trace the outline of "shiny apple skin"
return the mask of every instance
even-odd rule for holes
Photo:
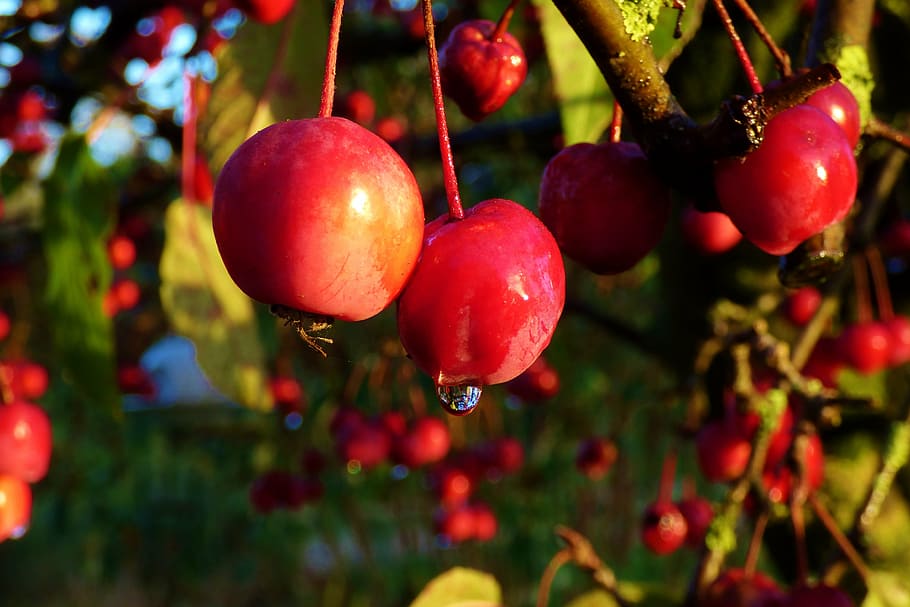
[[[689,205],[682,210],[680,216],[680,225],[684,239],[692,248],[705,255],[717,255],[728,251],[737,245],[742,239],[742,235],[726,214],[717,211],[702,212]]]
[[[24,481],[11,475],[0,473],[0,542],[10,538],[18,538],[26,531],[30,521],[32,506],[32,494],[29,485]]]
[[[746,157],[722,159],[715,164],[714,181],[720,205],[747,239],[770,255],[783,255],[789,253],[803,241],[844,217],[853,205],[857,184],[857,171],[852,149],[842,129],[824,113],[812,106],[798,105],[774,116],[767,124],[763,143]]]
[[[48,470],[52,448],[52,433],[49,417],[42,408],[37,405],[21,401],[0,406],[0,474],[10,474],[28,483],[34,483],[44,478]]]
[[[329,117],[280,122],[262,130],[243,143],[227,161],[216,183],[213,211],[214,236],[226,268],[239,287],[252,298],[267,304],[278,304],[309,313],[351,321],[367,319],[382,311],[397,297],[413,269],[420,252],[424,218],[422,202],[416,180],[400,156],[378,136],[344,118]]]
[[[497,40],[488,39],[497,26],[494,22],[486,20],[470,20],[459,24],[452,31],[439,53],[440,74],[445,94],[452,98],[466,116],[477,122],[501,108],[525,80],[527,73],[527,62],[521,46],[515,37],[505,31]]]
[[[856,100],[851,91],[839,80],[829,86],[817,91],[807,98],[805,103],[813,106],[819,109],[827,115],[842,128],[852,148],[855,148],[859,141],[861,133],[860,109]]]
[[[292,9],[297,0],[235,0],[237,7],[241,9],[250,19],[266,25],[273,24],[284,18]]]
[[[450,221],[446,215],[426,225],[423,250],[415,272],[401,296],[398,308],[398,326],[402,344],[415,363],[439,385],[482,385],[502,383],[515,378],[535,361],[550,341],[563,308],[565,297],[565,274],[559,250],[550,232],[531,212],[515,202],[503,199],[490,199],[466,210],[463,219]]]
[[[581,143],[566,147],[549,161],[543,173],[540,187],[539,204],[541,219],[554,235],[562,251],[569,257],[597,274],[614,274],[630,269],[658,244],[668,221],[671,203],[670,193],[653,172],[645,155],[637,144],[625,142],[599,144]]]

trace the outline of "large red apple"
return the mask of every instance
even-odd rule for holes
[[[226,268],[238,286],[252,298],[268,304],[277,304],[312,314],[353,321],[369,318],[383,310],[397,297],[411,273],[419,255],[423,233],[423,207],[416,180],[400,156],[378,136],[345,118],[329,117],[280,122],[262,130],[243,143],[227,161],[216,183],[213,211],[214,236]]]

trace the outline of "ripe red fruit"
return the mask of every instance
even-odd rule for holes
[[[794,477],[792,471],[785,461],[772,462],[766,461],[765,467],[762,474],[763,482],[769,498],[772,502],[783,503],[788,501],[793,487]],[[820,438],[814,434],[809,436],[804,452],[806,471],[806,477],[809,491],[817,490],[822,484],[824,476],[824,459],[823,448]]]
[[[840,357],[836,338],[830,337],[823,337],[817,343],[803,369],[803,374],[820,380],[825,387],[832,388],[837,386],[837,375],[844,365],[844,361]]]
[[[330,117],[279,122],[259,132],[239,146],[227,161],[216,182],[212,222],[218,247],[228,272],[241,289],[255,300],[350,321],[367,319],[383,310],[397,297],[417,262],[423,233],[423,207],[417,184],[411,171],[397,153],[376,135],[344,118]]]
[[[387,430],[377,423],[366,422],[351,428],[337,437],[336,448],[339,458],[348,465],[358,465],[363,469],[370,469],[384,462],[389,457],[391,450],[391,439]]]
[[[558,372],[541,356],[526,370],[517,377],[506,384],[506,389],[512,394],[525,401],[536,402],[550,398],[556,395],[559,391],[560,383]]]
[[[525,457],[524,448],[520,441],[512,437],[501,437],[481,446],[480,453],[485,465],[487,476],[493,478],[515,473],[523,466]]]
[[[897,366],[910,361],[910,318],[902,315],[896,315],[890,319],[881,322],[890,335],[889,340],[890,345],[889,366]]]
[[[506,382],[526,370],[549,344],[562,310],[565,296],[565,273],[557,245],[544,225],[529,211],[517,203],[502,199],[490,199],[468,209],[460,221],[441,217],[426,225],[423,250],[417,268],[399,300],[398,325],[401,342],[418,367],[431,376],[441,391],[441,398],[450,401],[449,412],[464,414],[473,409],[479,398],[479,386]],[[462,386],[457,391],[466,398],[448,399],[449,387]]]
[[[420,417],[398,441],[395,446],[396,456],[401,463],[409,467],[415,467],[440,461],[448,454],[451,444],[451,439],[448,426],[444,421],[436,417]]]
[[[491,38],[496,29],[496,23],[486,20],[471,20],[459,24],[452,31],[439,53],[439,65],[443,91],[452,98],[464,114],[472,120],[479,121],[503,106],[508,99],[523,83],[527,73],[527,63],[520,44],[514,36],[505,31],[495,39]]]
[[[116,270],[124,270],[132,266],[136,258],[136,250],[135,245],[129,237],[120,234],[116,234],[107,242],[107,253],[112,266]]]
[[[819,584],[814,586],[804,585],[795,586],[790,591],[784,607],[854,607],[854,603],[850,597],[840,589],[824,584]]]
[[[5,339],[9,334],[11,327],[11,323],[8,315],[0,309],[0,340]]]
[[[857,172],[851,146],[840,127],[814,106],[800,105],[775,115],[766,125],[763,143],[746,157],[722,159],[715,164],[714,181],[720,205],[747,239],[766,252],[775,255],[790,253],[798,244],[844,217],[852,206],[856,194]]]
[[[699,496],[695,496],[679,501],[676,505],[686,522],[686,534],[684,542],[688,547],[697,548],[702,545],[704,538],[714,516],[713,508],[710,502],[704,498]]]
[[[0,473],[0,542],[10,539],[19,539],[27,530],[31,516],[32,502],[32,495],[31,490],[27,483],[20,479],[11,475]]]
[[[671,201],[669,191],[654,174],[646,157],[637,144],[625,142],[597,144],[579,143],[565,148],[549,161],[542,176],[539,197],[540,218],[554,235],[562,252],[597,274],[619,273],[632,267],[658,244],[668,219]]]
[[[805,326],[811,319],[814,315],[822,301],[822,296],[819,290],[812,286],[806,286],[798,289],[788,295],[784,303],[784,312],[789,321],[797,326]]]
[[[435,527],[436,531],[444,541],[455,544],[466,541],[475,537],[476,530],[474,513],[470,507],[466,505],[461,505],[450,509],[444,508],[439,510],[435,517]]]
[[[618,456],[618,450],[614,442],[605,438],[594,437],[584,440],[579,446],[576,454],[575,465],[578,470],[592,480],[598,480],[604,477],[612,467]]]
[[[49,383],[48,371],[42,365],[26,360],[0,362],[0,372],[5,373],[14,399],[29,400],[35,400],[41,398],[47,390]]]
[[[298,411],[304,410],[304,392],[298,381],[294,377],[280,376],[275,376],[269,379],[269,388],[276,408],[280,408],[283,412]]]
[[[272,24],[277,22],[284,18],[292,9],[296,0],[234,0],[234,4],[246,14],[251,19],[260,23],[267,24]]]
[[[407,133],[408,126],[405,118],[396,116],[389,116],[378,119],[374,127],[374,132],[391,145],[395,145],[403,139]]]
[[[837,81],[832,84],[814,93],[806,99],[805,103],[816,107],[832,119],[844,132],[851,147],[855,149],[861,134],[860,110],[856,99],[848,88],[841,81]]]
[[[751,445],[747,436],[734,423],[724,419],[708,421],[701,429],[696,436],[695,441],[697,460],[700,470],[706,479],[713,482],[724,482],[731,481],[741,476],[745,471],[751,452]]]
[[[838,350],[843,361],[849,366],[864,374],[871,374],[884,369],[888,365],[891,353],[891,333],[882,322],[875,321],[851,324],[845,328],[838,339]]]
[[[659,555],[669,554],[679,548],[685,540],[687,535],[687,521],[674,503],[658,501],[652,504],[645,510],[642,527],[642,541],[649,550]]]
[[[699,607],[782,607],[785,596],[773,580],[760,572],[755,572],[748,578],[742,569],[728,569],[715,579],[707,588],[703,600],[699,603]]]
[[[701,212],[691,205],[687,205],[680,213],[680,226],[683,237],[690,246],[701,253],[707,255],[714,255],[723,253],[731,249],[742,240],[742,235],[727,215],[720,212]]]
[[[458,468],[447,466],[441,466],[430,474],[430,485],[442,505],[451,506],[465,503],[473,492],[474,484],[466,472]]]
[[[46,475],[51,457],[52,437],[50,420],[44,410],[37,405],[21,401],[0,406],[0,473],[14,476],[28,483],[34,483],[41,480]]]
[[[368,92],[361,90],[353,90],[336,101],[336,114],[359,124],[362,126],[366,126],[373,122],[376,108],[375,103]]]
[[[116,307],[116,311],[126,311],[134,308],[138,303],[141,297],[141,290],[138,284],[134,281],[130,279],[118,279],[111,286],[111,294]]]
[[[473,504],[469,507],[474,520],[474,538],[480,541],[488,541],[494,538],[498,530],[498,523],[495,514],[487,504],[477,502]]]
[[[156,390],[155,385],[149,374],[141,367],[134,364],[120,366],[117,371],[117,379],[119,390],[125,394],[136,394],[148,397],[154,397]]]

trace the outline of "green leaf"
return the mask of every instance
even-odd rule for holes
[[[435,578],[427,584],[415,600],[411,603],[410,607],[497,607],[501,605],[501,590],[497,581],[489,574],[480,571],[459,567],[455,567]]]
[[[119,411],[119,396],[114,375],[114,348],[111,322],[102,312],[102,299],[111,282],[112,270],[107,258],[105,242],[111,228],[118,191],[110,169],[99,166],[93,161],[83,137],[65,137],[61,144],[55,169],[46,182],[44,213],[43,246],[48,275],[45,287],[46,320],[50,325],[60,373],[87,401]]]
[[[210,209],[178,200],[171,203],[165,214],[165,243],[160,262],[161,300],[165,312],[174,330],[192,340],[196,345],[198,362],[214,386],[234,401],[252,408],[267,410],[273,405],[268,391],[264,352],[259,339],[253,302],[234,284],[222,262],[214,238]]]
[[[298,2],[291,16],[277,24],[268,26],[248,21],[229,44],[223,45],[218,55],[219,75],[213,85],[208,106],[201,117],[200,130],[202,141],[213,169],[219,170],[230,155],[246,138],[276,121],[314,116],[319,108],[328,29],[323,2]]]
[[[575,33],[552,2],[534,0],[539,10],[542,32],[547,51],[548,60],[552,73],[554,90],[559,103],[565,146],[581,142],[595,142],[607,127],[612,115],[612,96],[600,71]]]
[[[837,375],[837,388],[849,396],[872,399],[873,407],[880,408],[887,400],[888,393],[887,386],[887,372],[881,372],[870,374],[864,374],[845,367]]]
[[[907,579],[906,573],[902,573],[883,571],[871,571],[868,579],[869,591],[861,607],[902,607],[910,604],[910,584]]]

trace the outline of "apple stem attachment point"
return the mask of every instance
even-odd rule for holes
[[[324,74],[320,105],[318,116],[324,118],[331,116],[334,98],[336,73],[337,57],[344,0],[335,0],[333,12],[331,20]]]
[[[757,94],[762,93],[763,87],[756,73],[750,57],[735,28],[731,18],[724,5],[722,0],[714,0],[714,5],[726,30],[728,37],[733,45],[738,58],[745,73],[750,83],[753,93]]]
[[[428,59],[441,157],[443,168],[444,182],[447,196],[449,220],[463,220],[464,212],[461,203],[449,134],[447,126],[438,57],[435,41],[435,28],[432,10],[432,0],[422,0],[422,3]]]
[[[487,39],[491,41],[498,41],[507,30],[515,9],[521,0],[512,0],[506,8],[498,21],[497,21],[496,26]]]
[[[272,304],[269,309],[270,313],[284,320],[285,326],[291,326],[308,345],[326,358],[327,353],[320,343],[332,344],[334,339],[326,337],[317,334],[331,328],[335,319],[329,316],[311,314],[286,306],[278,304]]]
[[[609,129],[609,141],[612,143],[619,143],[621,139],[623,115],[622,107],[614,97],[613,106],[613,113]]]

